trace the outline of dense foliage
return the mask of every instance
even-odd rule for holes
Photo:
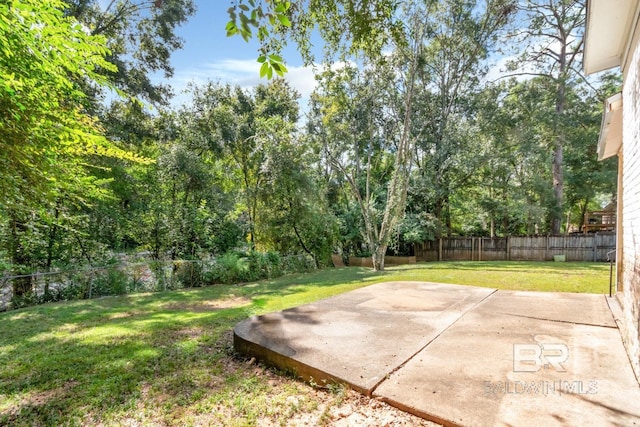
[[[180,107],[169,107],[170,88],[152,84],[149,74],[158,71],[171,75],[170,53],[182,45],[173,30],[195,12],[191,0],[111,2],[106,9],[96,0],[11,0],[0,5],[0,231],[0,267],[10,275],[80,265],[104,265],[118,252],[147,251],[154,261],[217,257],[241,270],[243,254],[276,253],[281,255],[306,254],[318,266],[329,264],[331,252],[374,255],[379,269],[385,252],[411,252],[411,245],[443,235],[497,235],[579,231],[586,210],[602,207],[615,198],[615,162],[597,162],[595,151],[603,98],[617,91],[621,81],[615,74],[587,80],[579,72],[581,54],[572,37],[554,59],[566,60],[560,72],[553,62],[534,63],[536,48],[567,25],[576,33],[584,13],[580,2],[521,2],[493,0],[478,8],[474,1],[367,2],[368,8],[358,10],[359,1],[303,2],[234,1],[228,33],[251,37],[254,30],[265,46],[259,57],[266,76],[286,75],[283,59],[278,56],[278,37],[288,34],[306,52],[309,33],[317,26],[329,49],[352,62],[322,68],[305,117],[301,118],[296,91],[283,79],[274,78],[253,89],[212,82],[190,88],[191,101]],[[488,72],[499,51],[511,42],[515,52],[510,68],[519,76],[491,81]],[[14,281],[14,292],[20,296],[30,290],[29,278]],[[524,22],[529,24],[527,40],[516,37]],[[141,102],[156,104],[157,110],[145,109]],[[543,19],[562,11],[559,21]]]

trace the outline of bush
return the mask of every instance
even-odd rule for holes
[[[283,273],[286,274],[311,271],[315,269],[315,263],[314,259],[310,256],[306,255],[293,255],[284,258],[282,264]]]
[[[278,277],[286,273],[301,271],[307,271],[309,267],[307,260],[299,261],[297,257],[289,257],[283,258],[276,252],[261,252],[253,251],[246,254],[232,252],[228,252],[216,260],[215,263],[209,272],[205,274],[205,280],[209,283],[220,283],[227,284],[248,282]]]
[[[174,264],[174,272],[173,279],[179,283],[177,283],[178,287],[190,288],[193,287],[199,287],[204,284],[202,268],[201,264],[196,261],[176,261]]]
[[[57,300],[67,301],[90,298],[89,290],[91,286],[91,281],[85,275],[81,274],[75,274],[69,278],[68,282],[66,282],[55,290]]]
[[[269,268],[269,272],[270,274],[268,278],[277,277],[281,276],[283,274],[282,269],[282,260],[279,253],[270,251],[265,254],[268,262]]]
[[[18,296],[14,295],[11,299],[11,309],[17,309],[35,305],[39,303],[39,299],[35,293],[31,292]]]
[[[116,268],[110,268],[106,270],[106,274],[101,271],[93,281],[92,286],[92,297],[115,295],[125,295],[128,291],[128,284],[129,280],[127,274]]]
[[[119,295],[143,291],[160,291],[203,286],[213,284],[226,284],[243,283],[275,278],[286,274],[310,271],[316,268],[313,258],[307,255],[295,255],[283,257],[277,252],[261,252],[253,251],[245,253],[231,251],[226,253],[218,259],[168,262],[156,261],[147,264],[114,266],[106,268],[96,268],[71,272],[60,272],[39,281],[32,291],[20,296],[13,296],[8,306],[14,309],[54,301],[66,301],[93,298],[104,296]]]
[[[281,264],[282,260],[280,256],[277,252],[270,251],[265,253],[254,251],[249,253],[247,257],[249,264],[249,276],[248,280],[259,280],[272,278],[282,276],[282,266]]]
[[[219,283],[230,284],[244,281],[250,268],[246,258],[240,257],[236,252],[227,252],[221,257],[217,259],[212,269],[206,277],[207,282],[214,283]]]

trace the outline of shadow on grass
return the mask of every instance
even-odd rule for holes
[[[215,414],[217,406],[240,405],[239,411],[260,411],[243,401],[246,397],[232,393],[263,393],[266,399],[269,395],[269,387],[252,377],[250,372],[232,357],[230,332],[236,323],[252,315],[288,308],[387,279],[406,271],[455,270],[491,270],[512,272],[577,269],[592,270],[594,265],[566,263],[472,262],[446,262],[393,267],[383,273],[356,267],[324,270],[311,274],[296,274],[266,281],[237,285],[220,285],[176,291],[50,304],[0,314],[0,425],[119,424],[128,420],[138,424],[182,424],[181,411],[202,411]],[[136,421],[135,416],[148,418]]]
[[[0,313],[0,345],[7,342],[16,341],[53,330],[63,324],[73,324],[87,326],[100,323],[124,312],[134,313],[138,310],[165,310],[170,306],[181,306],[194,308],[205,301],[215,301],[242,297],[256,300],[255,309],[259,309],[264,305],[261,300],[289,296],[304,292],[310,287],[326,288],[353,283],[359,283],[378,274],[369,269],[357,268],[342,268],[340,269],[328,269],[308,274],[294,274],[270,280],[236,285],[216,285],[163,292],[106,297],[89,300],[50,303],[42,305]],[[13,323],[22,325],[18,329],[11,327]]]
[[[229,327],[246,315],[243,308],[221,310],[195,317],[182,313],[171,318],[163,313],[148,313],[136,315],[127,322],[122,319],[115,319],[94,327],[82,328],[71,333],[20,340],[8,351],[2,351],[0,378],[3,401],[12,403],[7,407],[0,406],[0,425],[52,425],[71,424],[84,425],[104,422],[132,410],[145,393],[161,396],[173,406],[192,395],[202,385],[209,383],[211,376],[221,375],[217,362],[229,352],[221,345],[220,338]],[[200,378],[196,378],[198,372],[207,372]]]
[[[369,270],[354,268],[321,271],[311,275],[293,275],[273,280],[241,285],[221,285],[178,291],[49,304],[0,314],[0,425],[43,425],[108,423],[139,411],[138,405],[151,405],[150,411],[166,416],[208,395],[208,405],[217,400],[211,395],[228,386],[230,379],[223,366],[231,360],[230,331],[236,323],[253,314],[262,314],[269,305],[285,299],[288,306],[297,306],[297,295],[303,296],[311,290],[338,287],[366,285],[366,279],[376,276]]]

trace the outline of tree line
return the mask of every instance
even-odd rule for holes
[[[522,1],[488,0],[481,5],[467,0],[362,3],[350,0],[306,3],[241,1],[232,3],[227,31],[264,42],[258,59],[265,64],[262,74],[275,77],[250,90],[218,81],[189,87],[190,101],[179,107],[170,106],[171,88],[153,83],[149,76],[156,71],[171,76],[170,54],[183,45],[174,30],[196,12],[192,0],[120,0],[105,6],[95,0],[11,0],[0,5],[0,187],[3,196],[0,211],[0,268],[17,275],[77,264],[101,265],[116,252],[146,250],[156,259],[188,259],[256,251],[309,254],[318,266],[328,263],[332,252],[373,256],[375,269],[384,269],[384,254],[410,252],[411,244],[447,235],[493,236],[568,232],[579,227],[586,211],[611,201],[615,194],[615,162],[597,162],[596,147],[603,99],[620,88],[620,76],[611,74],[588,80],[580,71],[585,2],[557,0]],[[319,28],[327,49],[309,105],[300,110],[298,93],[281,77],[287,70],[273,40],[294,40],[309,60],[308,35],[311,28]],[[489,78],[490,64],[501,55],[509,57],[505,76],[494,81]],[[16,294],[29,291],[29,281],[14,283]],[[499,53],[508,45],[513,53]]]

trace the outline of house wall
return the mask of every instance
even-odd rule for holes
[[[622,196],[622,250],[618,281],[619,291],[617,295],[623,310],[623,316],[621,330],[636,376],[640,379],[640,44],[636,36],[628,53],[624,73],[623,94],[623,140],[621,158],[621,163],[623,167],[622,180],[622,189],[618,189]]]

